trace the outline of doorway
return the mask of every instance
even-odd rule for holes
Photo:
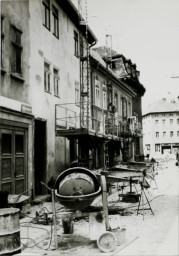
[[[34,169],[35,173],[34,177],[35,181],[35,196],[41,195],[45,193],[45,190],[41,183],[40,184],[41,181],[45,183],[46,181],[46,158],[47,152],[46,154],[47,149],[46,136],[46,121],[44,121],[36,119],[35,122],[35,133],[34,152]]]
[[[11,194],[18,194],[23,193],[26,189],[26,185],[27,157],[27,130],[19,128],[14,127],[13,129],[9,127],[7,127],[3,129],[0,129],[0,139],[1,143],[0,148],[0,163],[1,161],[0,168],[0,190],[9,192]]]

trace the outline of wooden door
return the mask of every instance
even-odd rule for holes
[[[0,139],[1,143],[0,150],[0,163],[1,161],[0,170],[0,190],[3,191],[7,191],[11,194],[19,194],[25,191],[26,187],[26,180],[27,158],[27,139],[26,130],[14,129],[1,129],[0,132]]]

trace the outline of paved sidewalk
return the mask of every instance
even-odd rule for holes
[[[178,242],[179,234],[179,223],[178,216],[176,216],[174,222],[172,226],[167,234],[167,235],[164,241],[161,245],[157,252],[157,255],[167,256],[170,255],[179,255],[179,240]]]

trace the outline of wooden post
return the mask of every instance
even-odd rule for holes
[[[54,231],[55,246],[55,249],[58,249],[58,245],[57,234],[57,230],[56,217],[55,202],[55,193],[54,189],[51,189],[52,197],[52,207],[53,217]]]
[[[103,175],[101,175],[101,180],[102,194],[102,198],[103,206],[105,221],[106,226],[106,230],[109,231],[110,229],[109,221],[108,208],[107,193],[107,188],[106,177]]]

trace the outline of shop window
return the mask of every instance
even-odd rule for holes
[[[44,89],[45,91],[50,93],[51,92],[50,79],[50,64],[46,62],[44,62]]]
[[[50,0],[43,0],[42,4],[43,2],[43,24],[46,28],[50,30]]]
[[[160,152],[160,144],[155,144],[155,152]]]
[[[59,70],[54,68],[53,71],[54,86],[54,95],[58,97],[60,96],[59,87],[59,83],[60,79],[59,74]]]
[[[53,33],[58,39],[59,37],[59,24],[58,11],[56,7],[54,6],[52,6],[52,10],[53,24]]]
[[[74,32],[74,54],[77,58],[78,56],[78,34],[75,30]]]
[[[21,66],[22,62],[21,58],[23,47],[22,48],[21,41],[22,31],[17,28],[16,26],[12,25],[11,28],[11,72],[14,73],[21,74],[22,72]]]

